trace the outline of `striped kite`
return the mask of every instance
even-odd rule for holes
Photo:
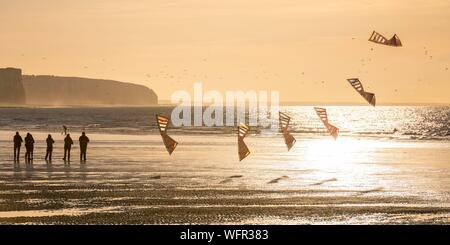
[[[241,123],[239,127],[238,128],[238,145],[239,161],[241,161],[245,158],[250,154],[250,152],[247,146],[243,140],[244,138],[248,133],[250,129],[250,128],[247,124]]]
[[[292,148],[296,141],[296,140],[288,131],[289,123],[291,118],[287,115],[281,112],[279,112],[279,119],[281,132],[283,133],[283,138],[284,136],[285,143],[288,149],[288,151]]]
[[[352,79],[347,79],[348,81],[351,85],[366,101],[373,106],[375,106],[376,102],[376,99],[375,94],[368,92],[365,91],[362,84],[358,78],[350,78]]]
[[[156,115],[157,122],[159,130],[163,140],[165,146],[170,156],[175,149],[178,144],[178,143],[169,136],[167,134],[167,128],[170,121],[169,120],[167,117],[160,115]]]
[[[402,45],[401,41],[397,35],[396,34],[390,39],[385,38],[384,36],[380,34],[375,31],[373,31],[373,32],[369,39],[368,40],[372,42],[384,45],[396,47],[401,47]]]
[[[317,114],[320,118],[326,128],[330,134],[336,140],[338,136],[339,132],[339,129],[336,127],[330,124],[328,121],[327,113],[325,108],[314,107],[315,110]]]

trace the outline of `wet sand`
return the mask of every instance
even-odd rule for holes
[[[43,141],[45,134],[35,134],[37,142],[33,164],[27,164],[22,160],[18,165],[12,161],[10,141],[5,138],[9,135],[4,132],[0,134],[0,224],[386,224],[445,224],[450,222],[450,146],[448,142],[436,142],[418,141],[413,142],[347,138],[343,137],[335,142],[328,137],[304,139],[298,138],[296,146],[288,153],[281,137],[250,135],[246,141],[252,152],[250,156],[242,162],[238,162],[236,139],[233,135],[215,136],[176,135],[180,145],[172,156],[168,155],[161,143],[159,135],[135,136],[107,135],[90,135],[91,141],[87,164],[81,164],[78,158],[78,148],[74,147],[72,162],[64,163],[61,159],[61,137],[57,136],[54,160],[51,164],[42,160],[45,153]]]

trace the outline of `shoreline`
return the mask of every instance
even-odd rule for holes
[[[381,137],[377,135],[340,135],[336,142],[343,141],[359,141],[363,140],[365,141],[403,143],[431,143],[450,144],[450,138],[441,138],[425,139],[401,137]],[[160,134],[157,128],[156,128],[139,133],[109,132],[100,132],[85,130],[86,134],[95,137],[103,139],[138,140],[145,140],[151,137],[161,138]],[[231,132],[220,132],[216,133],[212,130],[206,130],[200,133],[187,130],[185,131],[178,129],[172,129],[170,135],[181,137],[192,137],[196,138],[201,137],[216,137],[235,138],[237,133],[230,128]],[[325,133],[297,133],[293,132],[292,134],[298,141],[319,140],[331,140],[329,136]],[[52,136],[62,136],[60,131],[24,130],[18,132],[24,137],[29,132],[40,137],[47,137],[48,134],[52,134]],[[281,138],[282,134],[277,131],[269,131],[271,135],[258,133],[256,134],[249,134],[253,137],[262,139],[269,138]],[[16,130],[10,130],[0,129],[0,141],[9,141],[15,134]],[[68,132],[73,136],[81,134],[83,130]]]

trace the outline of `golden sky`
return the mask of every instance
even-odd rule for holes
[[[378,103],[450,103],[450,0],[313,0],[225,0],[52,0],[0,0],[0,67],[21,67],[25,74],[46,74],[111,79],[144,84],[155,90],[161,99],[169,99],[172,92],[179,89],[192,90],[193,82],[202,82],[205,90],[279,90],[281,101],[322,102],[365,102],[347,83],[346,78],[359,77],[368,91],[376,93]],[[373,29],[390,38],[396,32],[405,46],[398,48],[378,45],[367,41]]]

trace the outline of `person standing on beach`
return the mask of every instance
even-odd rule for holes
[[[51,161],[52,159],[53,145],[55,142],[52,138],[51,134],[49,134],[47,140],[46,138],[47,148],[45,159],[46,160],[47,160]]]
[[[32,160],[33,158],[34,143],[35,143],[33,136],[29,133],[27,133],[27,136],[25,138],[25,144],[26,150],[25,159],[28,160]]]
[[[20,152],[20,150],[23,140],[19,133],[20,132],[16,132],[16,133],[13,139],[14,145],[14,160],[19,160]]]
[[[63,160],[66,161],[66,158],[69,162],[70,160],[70,154],[71,146],[73,145],[73,141],[70,136],[70,134],[67,134],[64,140],[64,156]]]
[[[80,150],[80,161],[82,161],[82,160],[86,161],[86,158],[87,146],[89,142],[89,138],[86,136],[85,132],[82,132],[82,134],[79,138]]]

